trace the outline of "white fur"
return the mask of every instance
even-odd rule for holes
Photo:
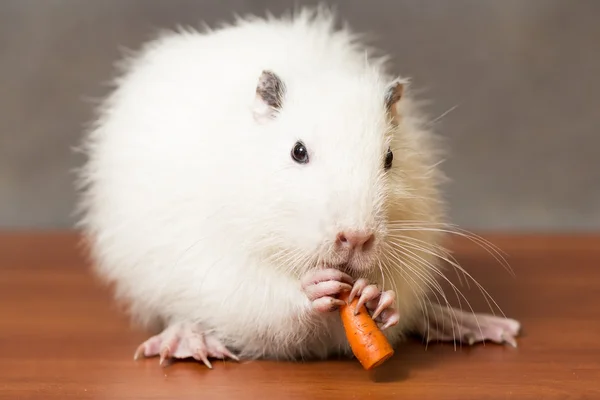
[[[299,278],[319,261],[337,262],[331,246],[339,230],[369,228],[376,230],[379,245],[378,260],[387,268],[383,277],[375,258],[363,258],[361,274],[396,291],[402,323],[385,332],[395,344],[420,315],[420,305],[426,289],[422,276],[432,276],[425,266],[386,247],[389,220],[441,221],[442,213],[437,187],[440,178],[429,135],[407,93],[397,105],[401,118],[398,128],[388,123],[383,105],[385,90],[395,77],[385,72],[386,58],[376,58],[349,29],[334,30],[334,17],[323,9],[304,10],[289,18],[238,18],[235,23],[204,32],[189,30],[163,34],[128,59],[110,97],[103,103],[98,119],[84,141],[88,160],[81,171],[81,226],[87,235],[98,275],[115,284],[118,298],[126,302],[135,321],[146,327],[183,321],[198,322],[245,358],[267,357],[285,359],[326,356],[337,350],[348,351],[337,313],[326,315],[315,313],[300,287]],[[281,112],[270,121],[257,122],[252,115],[257,78],[266,69],[276,72],[287,87]],[[289,153],[298,139],[307,145],[311,162],[301,166],[292,160]],[[405,234],[436,246],[437,232],[416,230]],[[395,153],[391,171],[383,171],[383,160],[389,144]],[[417,252],[427,261],[435,259],[426,252]],[[402,267],[398,259],[410,264],[415,272]]]

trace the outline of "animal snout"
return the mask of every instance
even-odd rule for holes
[[[344,248],[351,250],[361,251],[365,252],[370,250],[372,248],[375,241],[375,236],[372,232],[368,231],[345,231],[338,233],[336,243],[339,247]]]

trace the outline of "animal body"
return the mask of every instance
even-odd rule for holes
[[[437,282],[442,277],[443,241],[447,225],[440,187],[443,179],[434,138],[411,96],[407,80],[387,71],[387,57],[380,56],[347,27],[336,28],[335,15],[320,7],[281,17],[244,17],[215,29],[174,31],[162,34],[126,59],[113,91],[103,102],[83,144],[87,159],[80,171],[80,220],[98,276],[114,285],[117,299],[127,305],[132,320],[153,333],[138,348],[135,356],[159,356],[161,361],[192,357],[211,367],[211,358],[299,360],[351,354],[337,310],[340,291],[349,290],[365,304],[394,347],[409,333],[420,333],[428,340],[455,340],[473,343],[485,340],[514,344],[520,325],[515,320],[463,311],[446,305]],[[430,301],[432,293],[442,304]]]

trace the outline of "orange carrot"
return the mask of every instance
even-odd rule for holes
[[[357,315],[354,314],[358,300],[358,296],[348,305],[349,292],[342,292],[339,297],[345,304],[340,307],[340,313],[345,332],[352,351],[365,370],[370,370],[380,365],[393,355],[394,351],[390,344],[368,312],[364,305],[359,309]]]

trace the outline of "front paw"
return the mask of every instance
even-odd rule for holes
[[[364,279],[360,278],[354,283],[348,301],[352,302],[358,295],[359,297],[355,310],[359,310],[364,304],[372,317],[378,324],[382,330],[386,329],[399,323],[399,314],[395,307],[395,292],[391,290],[382,292],[376,285],[370,284]]]
[[[336,269],[320,269],[307,273],[301,280],[302,289],[311,302],[314,310],[321,312],[329,312],[334,311],[345,303],[335,296],[344,291],[350,291],[352,288],[353,280],[348,274]]]

